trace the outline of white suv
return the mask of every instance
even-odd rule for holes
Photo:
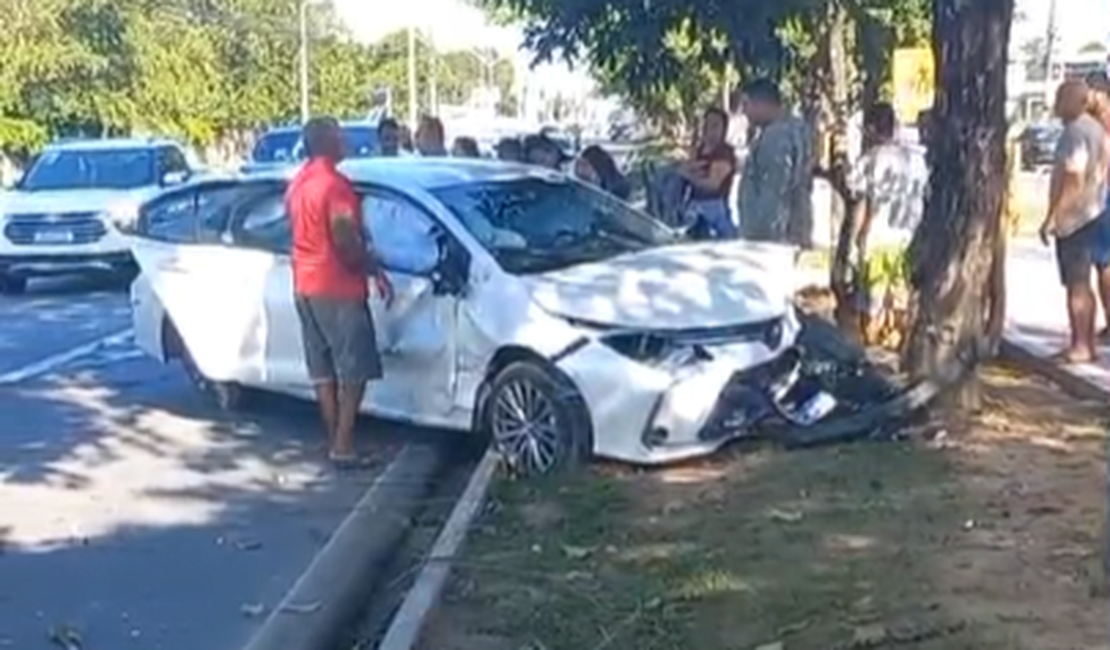
[[[47,146],[28,166],[25,173],[10,191],[0,193],[0,293],[22,293],[30,277],[99,271],[132,272],[134,265],[127,239],[118,231],[116,224],[136,211],[139,204],[151,198],[166,187],[184,182],[197,171],[180,145],[170,140],[152,139],[104,139],[58,143]]]

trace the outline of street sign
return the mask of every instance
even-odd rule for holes
[[[893,91],[893,104],[899,120],[903,123],[915,123],[920,112],[933,106],[935,85],[934,57],[932,48],[899,48],[894,50],[892,63]]]

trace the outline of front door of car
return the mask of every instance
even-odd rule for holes
[[[367,395],[375,411],[388,417],[434,421],[446,417],[453,410],[457,376],[457,317],[459,306],[458,296],[444,290],[436,278],[447,235],[430,214],[407,197],[380,189],[366,189],[362,196],[364,223],[371,246],[385,268],[394,290],[393,302],[387,306],[378,294],[372,294],[371,301],[386,379],[372,386]]]
[[[263,289],[274,266],[274,256],[261,251],[241,250],[229,245],[225,238],[227,218],[232,206],[242,198],[243,186],[236,182],[218,181],[169,192],[144,207],[134,227],[132,250],[135,258],[170,324],[175,328],[201,372],[213,380],[263,384],[269,374],[265,355],[267,330],[264,326]]]

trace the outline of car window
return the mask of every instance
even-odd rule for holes
[[[511,273],[540,273],[583,263],[597,261],[678,241],[677,232],[615,197],[560,175],[541,178],[533,177],[463,184],[433,190],[432,194],[446,206],[469,232],[490,252],[504,269]]]
[[[294,160],[294,151],[300,139],[300,130],[288,130],[286,131],[274,131],[263,134],[257,141],[251,153],[251,160],[258,163],[286,162]]]
[[[171,173],[187,173],[189,170],[189,165],[182,151],[176,147],[168,146],[159,148],[159,158],[160,174],[163,175]]]
[[[259,195],[239,206],[236,210],[236,223],[234,235],[235,243],[242,246],[261,249],[282,254],[290,254],[292,247],[292,235],[291,226],[286,211],[283,191],[275,188]]]
[[[19,184],[19,189],[26,192],[86,189],[132,189],[147,186],[156,185],[158,181],[153,148],[70,149],[48,149],[34,160]]]
[[[364,195],[362,202],[363,220],[366,237],[384,267],[392,271],[416,275],[424,275],[434,270],[439,260],[440,247],[436,238],[440,230],[427,213],[409,200],[399,196],[375,192]]]
[[[238,186],[217,186],[173,193],[154,201],[142,210],[135,235],[173,243],[220,243],[227,228],[231,208],[240,196]]]

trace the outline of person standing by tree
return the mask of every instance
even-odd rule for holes
[[[296,309],[300,320],[307,371],[313,383],[329,445],[329,458],[339,466],[362,464],[354,450],[353,429],[368,382],[383,376],[373,323],[368,304],[368,275],[387,304],[391,301],[392,287],[369,249],[364,233],[360,201],[350,181],[335,168],[343,156],[343,139],[338,121],[320,116],[305,123],[302,137],[308,159],[290,183],[285,199],[292,230],[292,261]]]
[[[693,223],[703,227],[709,237],[715,239],[734,239],[738,237],[739,231],[733,219],[729,204],[729,196],[737,168],[736,152],[727,142],[729,115],[724,111],[716,107],[705,110],[702,118],[701,133],[692,158],[677,167],[677,173],[689,186],[687,215]]]
[[[1095,262],[1098,273],[1097,281],[1104,318],[1104,328],[1099,331],[1098,338],[1103,343],[1110,342],[1110,196],[1108,196],[1105,210],[1099,220],[1098,236],[1095,245]],[[1110,159],[1110,79],[1105,72],[1088,76],[1087,83],[1091,91],[1089,113],[1102,125],[1106,138],[1105,145]]]
[[[1068,347],[1057,356],[1066,363],[1086,363],[1096,360],[1095,321],[1096,300],[1091,285],[1091,273],[1094,266],[1100,216],[1105,209],[1107,182],[1107,157],[1104,128],[1089,113],[1090,92],[1086,83],[1078,80],[1069,80],[1060,85],[1056,95],[1055,112],[1065,125],[1056,150],[1050,181],[1050,192],[1048,212],[1040,228],[1041,241],[1047,246],[1050,238],[1055,238],[1055,248],[1061,281],[1066,290],[1071,339]]]
[[[908,289],[904,267],[907,247],[923,217],[925,195],[929,178],[927,165],[920,149],[896,140],[897,121],[893,106],[885,101],[868,108],[864,120],[866,148],[849,177],[849,189],[859,198],[854,222],[853,243],[866,289],[860,297],[865,303],[856,307],[862,319],[861,330],[872,338],[877,333],[872,326],[872,317],[877,311],[888,318],[894,315],[893,299],[907,297]],[[895,324],[884,318],[876,324],[885,332]]]
[[[741,98],[743,111],[750,124],[758,129],[743,169],[738,195],[738,212],[741,236],[746,239],[791,244],[806,250],[811,247],[813,224],[812,201],[814,160],[810,130],[803,120],[790,114],[784,106],[780,90],[774,82],[766,78],[753,80],[743,88]]]

